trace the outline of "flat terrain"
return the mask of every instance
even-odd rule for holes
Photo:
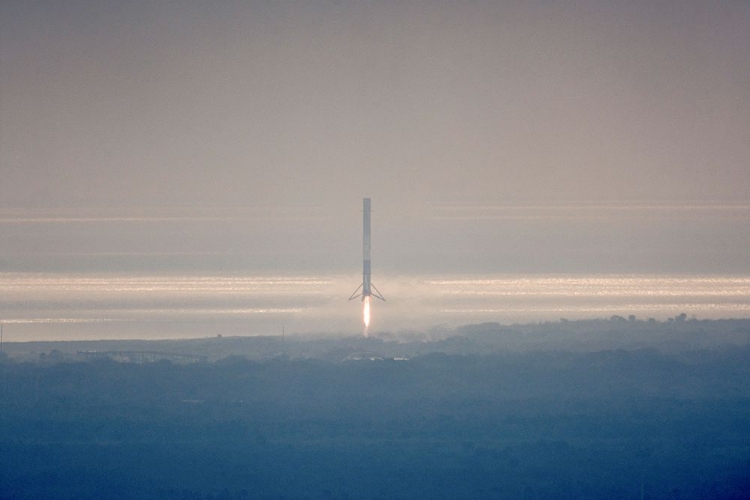
[[[64,498],[312,498],[748,498],[750,489],[750,349],[746,322],[626,322],[615,320],[508,327],[484,325],[453,331],[440,340],[336,339],[286,339],[282,349],[279,339],[210,339],[163,344],[108,343],[99,358],[77,345],[6,345],[9,354],[0,365],[0,499]],[[181,353],[199,358],[165,357],[137,363],[111,360],[112,356],[138,352]],[[226,344],[241,351],[231,356],[220,353]]]

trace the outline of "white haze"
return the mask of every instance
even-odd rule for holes
[[[149,306],[141,292],[95,294],[96,286],[66,305],[64,292],[49,299],[0,297],[0,320],[20,336],[167,336],[278,331],[284,324],[294,331],[360,331],[361,311],[345,299],[361,280],[361,198],[373,198],[373,280],[390,301],[373,305],[373,328],[397,330],[463,322],[534,320],[632,313],[663,318],[684,312],[705,317],[746,316],[742,300],[712,292],[705,299],[668,291],[658,307],[628,295],[611,303],[514,304],[515,297],[545,296],[541,287],[489,299],[485,293],[442,297],[429,282],[518,278],[615,279],[666,277],[671,280],[711,280],[719,290],[750,274],[750,6],[748,2],[637,1],[379,2],[151,1],[77,0],[66,2],[0,1],[0,286],[8,292],[20,276],[60,276],[63,281],[96,278],[116,285],[131,279],[217,280],[274,276],[326,281],[319,295],[261,299],[228,291],[191,294],[176,287],[173,301]]]
[[[7,340],[62,340],[108,338],[183,338],[222,335],[280,335],[283,330],[290,334],[356,335],[362,332],[361,302],[345,300],[360,278],[357,274],[303,275],[218,275],[200,274],[192,276],[96,273],[0,273],[0,301]],[[415,331],[423,333],[464,324],[493,321],[507,324],[565,319],[608,318],[613,315],[663,321],[683,313],[702,319],[750,316],[750,277],[724,275],[694,276],[614,274],[598,275],[464,275],[398,276],[381,274],[378,281],[386,291],[387,302],[374,301],[370,334],[392,336]]]
[[[0,202],[3,207],[173,207],[318,206],[345,212],[365,195],[374,198],[374,209],[419,210],[423,203],[533,204],[555,202],[749,202],[748,166],[750,157],[750,5],[743,1],[709,2],[493,1],[338,2],[186,1],[174,2],[87,0],[31,2],[12,0],[0,3]]]

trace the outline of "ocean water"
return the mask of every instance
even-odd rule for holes
[[[229,335],[331,334],[362,335],[362,303],[346,300],[361,282],[362,250],[361,197],[319,207],[229,207],[0,209],[0,316],[6,340],[150,338],[181,338]],[[750,317],[750,205],[745,203],[663,204],[564,204],[542,205],[430,204],[373,198],[372,235],[373,280],[388,302],[373,301],[370,333],[436,330],[480,322],[518,323],[618,316],[663,320],[683,313],[700,319]]]
[[[363,333],[361,302],[346,300],[362,279],[356,274],[270,274],[248,275],[224,274],[44,273],[0,272],[0,313],[5,341],[143,338],[192,338],[209,336],[304,334],[356,335]],[[446,275],[380,276],[375,283],[388,301],[373,301],[370,334],[422,331],[490,321],[504,324],[635,315],[639,319],[665,320],[683,313],[699,319],[750,317],[750,276],[724,275],[605,274],[523,274],[473,275]]]

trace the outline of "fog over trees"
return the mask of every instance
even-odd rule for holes
[[[698,321],[681,318],[665,323],[623,319],[506,326],[487,324],[431,333],[435,338],[346,338],[220,338],[187,341],[5,344],[0,376],[0,498],[746,498],[750,482],[750,320]]]

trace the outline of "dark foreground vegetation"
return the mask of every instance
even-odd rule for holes
[[[166,360],[140,364],[101,359],[73,361],[60,354],[34,362],[9,359],[0,362],[0,499],[68,498],[223,499],[338,498],[367,499],[503,498],[750,499],[750,346],[726,344],[707,349],[667,352],[652,347],[575,352],[560,350],[493,351],[485,354],[437,352],[440,346],[475,345],[470,336],[431,344],[435,350],[402,360],[346,356],[339,360],[282,356],[253,361],[239,356],[185,365]]]

